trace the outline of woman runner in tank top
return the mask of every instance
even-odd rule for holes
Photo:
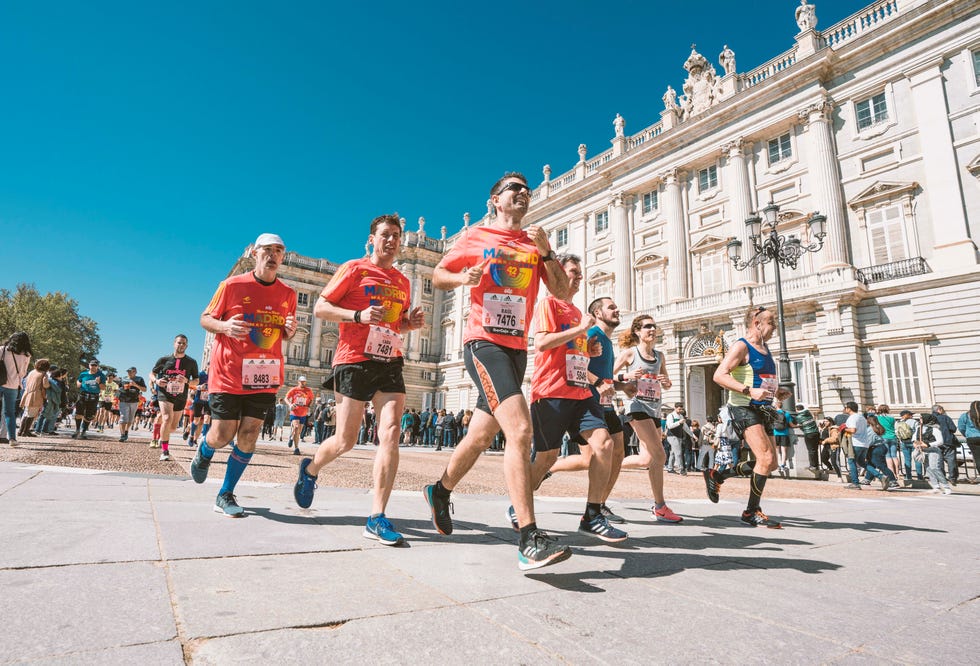
[[[783,399],[789,395],[778,388],[775,363],[766,344],[775,331],[775,315],[764,307],[754,307],[746,316],[746,335],[733,344],[714,374],[713,381],[729,392],[728,409],[737,433],[741,433],[754,455],[755,460],[738,462],[727,470],[710,469],[703,471],[708,497],[713,503],[718,501],[720,485],[731,476],[750,477],[750,494],[747,506],[741,517],[742,522],[752,526],[764,526],[777,529],[781,528],[780,523],[769,519],[760,508],[761,497],[769,475],[776,467],[776,451],[772,433],[772,421],[764,410],[770,407],[774,399]]]
[[[628,456],[623,461],[622,468],[647,468],[651,487],[655,502],[652,515],[660,522],[680,523],[683,519],[666,506],[664,491],[664,464],[666,459],[660,428],[661,406],[661,390],[671,388],[671,381],[666,372],[663,354],[654,348],[657,328],[650,315],[640,315],[634,319],[629,329],[620,336],[619,343],[622,350],[614,365],[614,376],[618,381],[631,383],[627,393],[631,398],[627,405],[627,412],[631,420],[631,424],[641,444],[641,451],[638,455]]]

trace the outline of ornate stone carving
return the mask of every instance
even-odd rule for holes
[[[465,228],[467,228],[470,222],[471,218],[470,214],[469,212],[465,212],[463,216],[464,229]]]
[[[666,110],[677,110],[679,107],[677,101],[676,91],[669,84],[662,98]]]
[[[546,181],[550,181],[551,169],[550,165],[545,164],[543,168],[543,172],[544,180]]]
[[[801,122],[808,124],[814,120],[830,120],[834,105],[831,97],[825,97],[823,100],[809,105],[799,110],[797,115]]]
[[[578,146],[578,153],[580,162],[584,162],[586,157],[587,149],[587,145],[583,143]]]
[[[684,95],[681,100],[681,106],[685,120],[702,113],[720,100],[720,83],[714,68],[692,45],[692,51],[684,66],[689,75],[683,86]]]
[[[746,142],[740,137],[721,145],[722,152],[729,157],[738,157],[743,156],[743,150]]]
[[[735,54],[725,43],[723,50],[719,55],[719,63],[722,67],[726,76],[735,73],[736,69]]]
[[[424,237],[425,231],[424,232],[425,222],[425,217],[419,217],[418,222],[418,234]],[[402,220],[402,226],[404,226],[404,220]]]
[[[624,136],[625,120],[618,112],[613,122],[615,134],[616,137],[620,137]]]
[[[795,12],[795,16],[800,32],[804,32],[808,30],[815,30],[817,25],[817,17],[815,11],[815,5],[807,3],[807,0],[800,0],[800,5]]]

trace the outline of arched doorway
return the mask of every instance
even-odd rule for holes
[[[692,338],[685,349],[684,360],[686,371],[687,390],[685,394],[688,399],[687,409],[688,417],[703,424],[708,416],[716,416],[725,400],[724,390],[713,382],[714,372],[727,351],[727,344],[721,333],[710,331],[707,326],[702,325],[699,334]]]

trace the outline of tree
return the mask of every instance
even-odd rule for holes
[[[101,346],[97,322],[79,314],[76,301],[63,291],[41,295],[34,284],[21,283],[13,294],[8,290],[0,290],[0,342],[5,341],[14,331],[25,331],[30,337],[34,358],[48,358],[53,364],[66,369],[74,376],[88,359],[95,357]]]

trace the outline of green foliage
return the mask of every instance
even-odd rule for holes
[[[68,369],[71,376],[76,376],[82,367],[82,362],[96,356],[101,346],[97,322],[78,313],[77,302],[66,293],[60,292],[40,294],[35,285],[21,283],[13,294],[8,290],[0,290],[0,344],[16,331],[25,331],[30,337],[34,359],[47,358],[55,365]]]

